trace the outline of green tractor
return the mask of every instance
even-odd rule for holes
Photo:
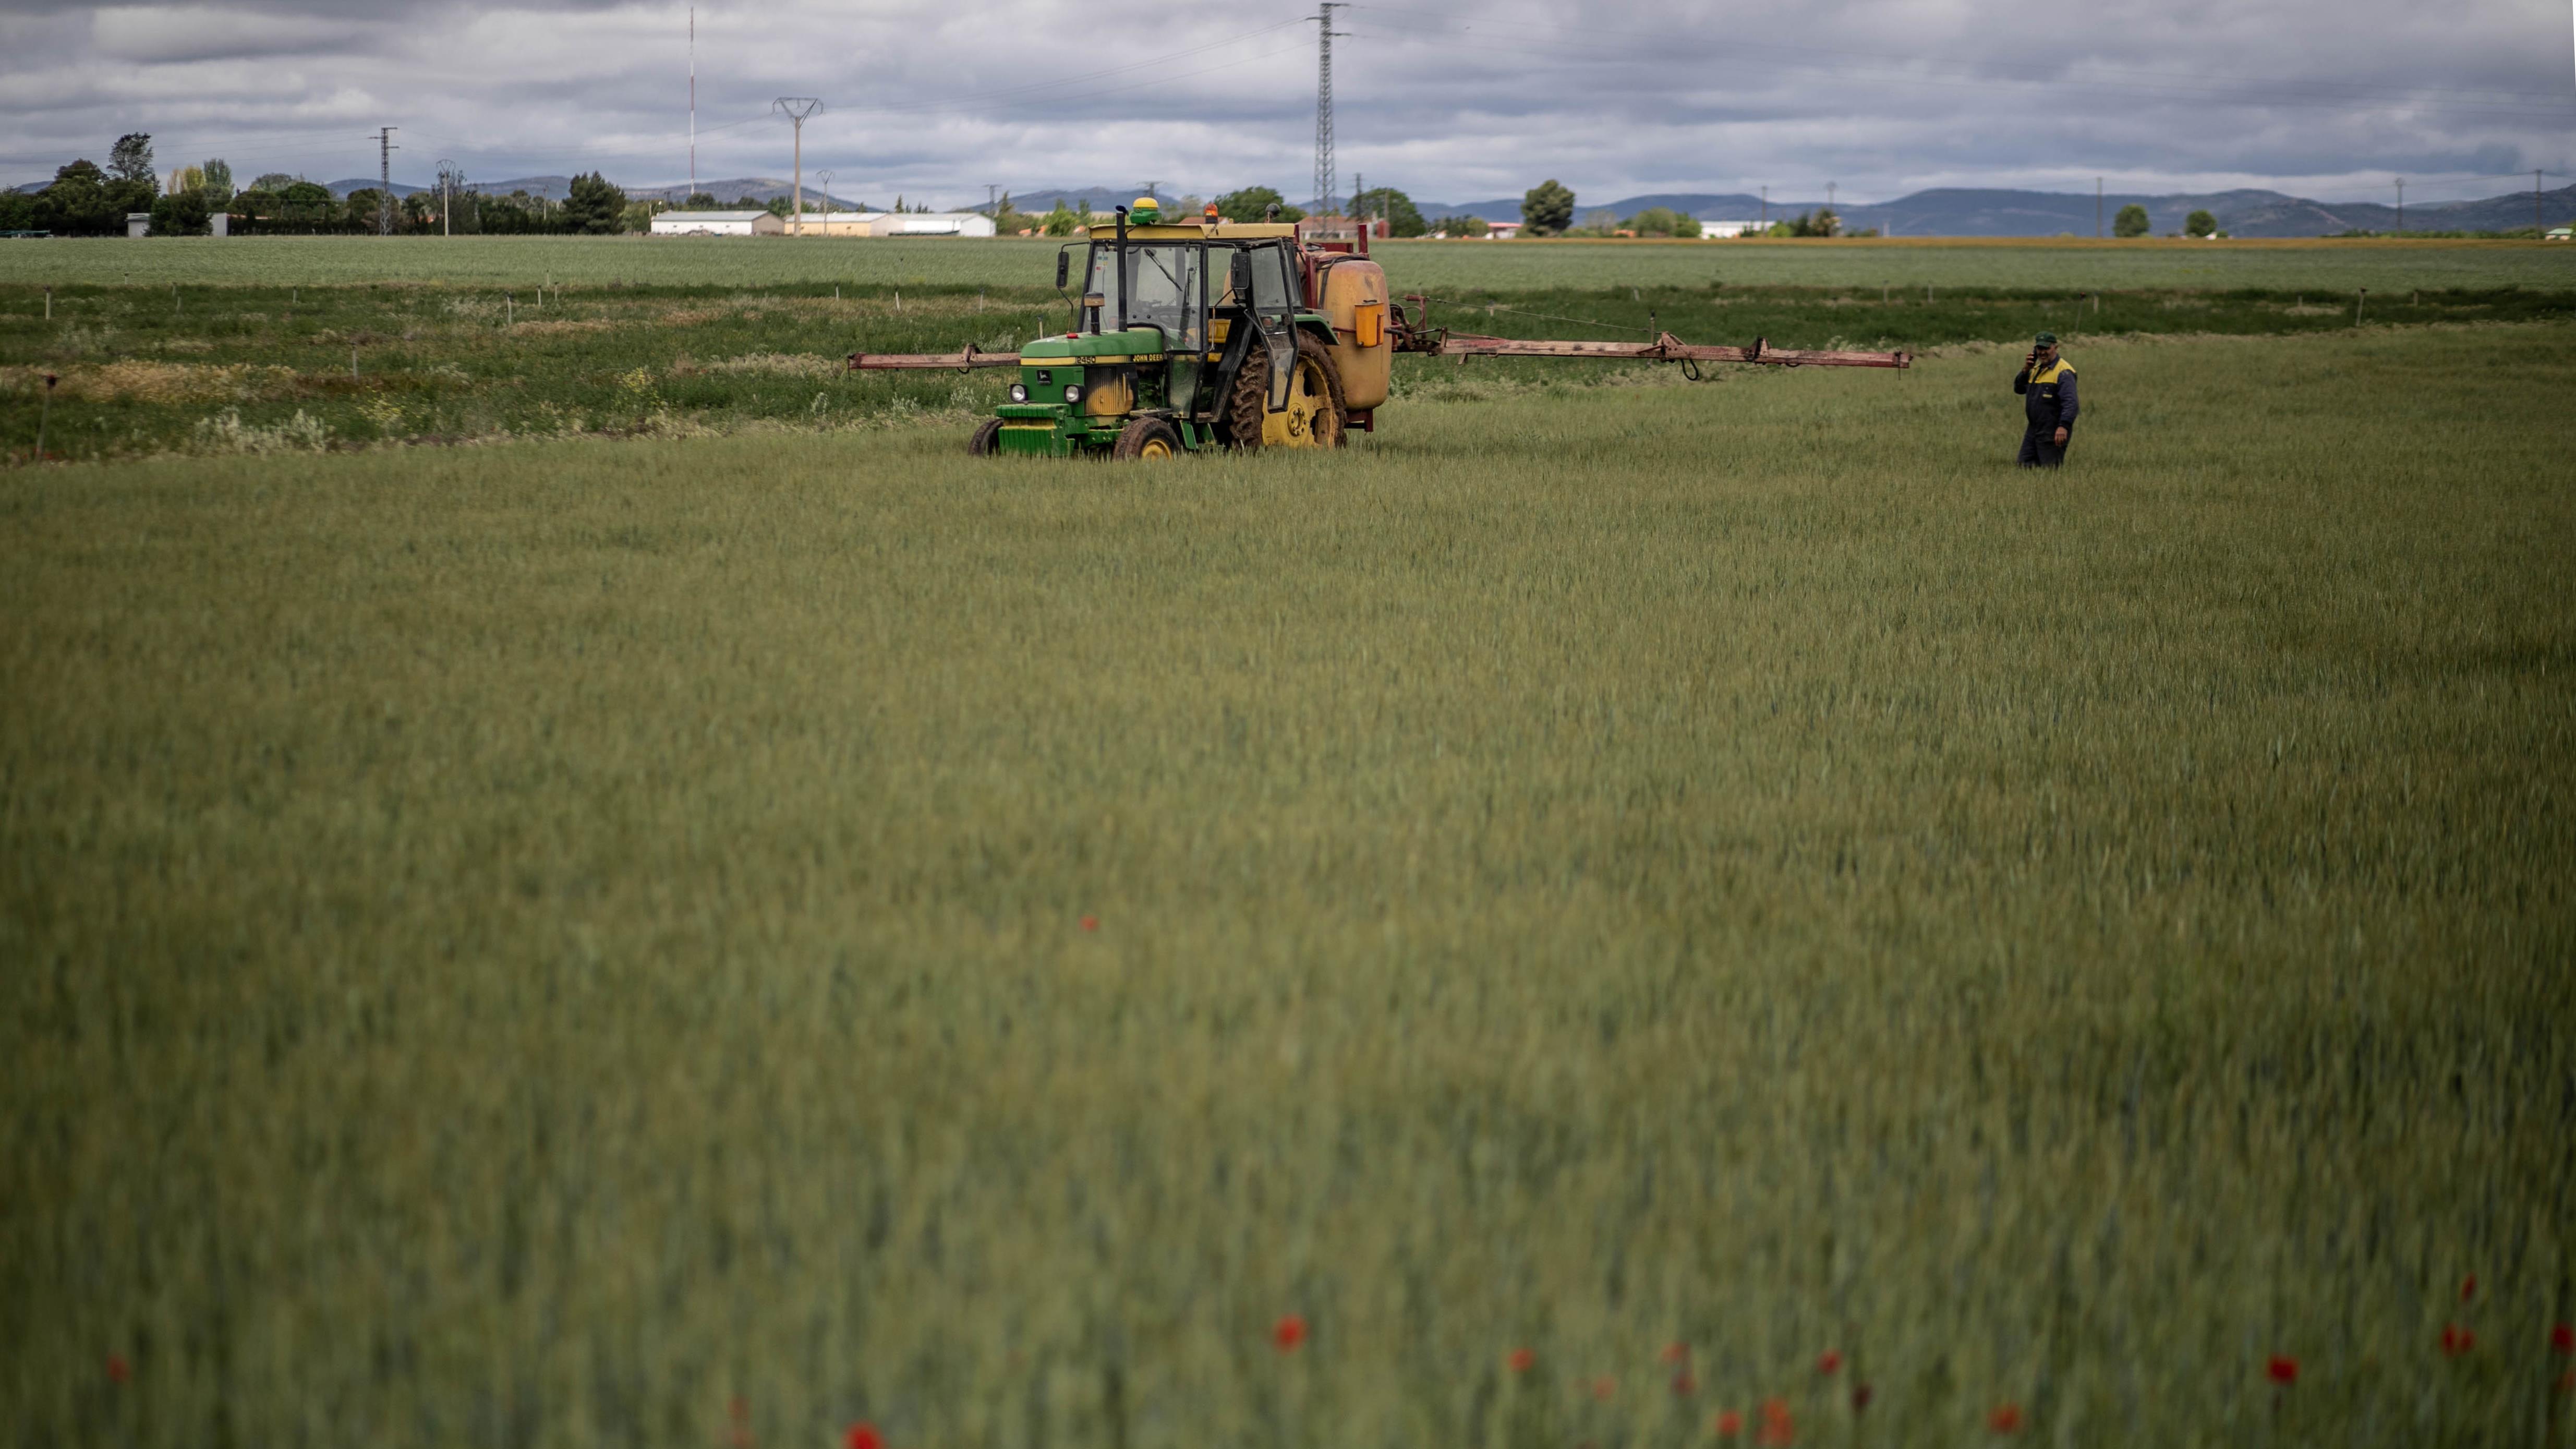
[[[1091,237],[1072,331],[1033,340],[1016,353],[851,354],[848,366],[857,370],[1015,368],[1006,403],[976,429],[968,446],[976,456],[1163,458],[1211,449],[1334,448],[1353,431],[1371,431],[1391,386],[1393,353],[1704,362],[1906,367],[1906,353],[1817,352],[1690,346],[1665,332],[1652,343],[1539,341],[1453,334],[1426,326],[1427,302],[1415,296],[1412,315],[1390,303],[1384,270],[1368,258],[1365,231],[1348,240],[1301,241],[1294,224],[1224,222],[1211,205],[1203,216],[1167,221],[1150,196],[1118,209],[1113,232]],[[1058,251],[1056,285],[1063,292],[1071,278],[1073,247]]]

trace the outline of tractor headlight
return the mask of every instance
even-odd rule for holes
[[[1081,385],[1067,385],[1064,389],[1064,401],[1069,404],[1078,404],[1081,400],[1083,391]]]
[[[1013,403],[1027,403],[1029,395],[1028,389],[1024,383],[1013,382],[1008,389],[1008,396]]]

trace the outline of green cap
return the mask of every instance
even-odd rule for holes
[[[2042,346],[2055,346],[2058,342],[2056,335],[2051,332],[2042,331],[2036,335],[2035,342]]]

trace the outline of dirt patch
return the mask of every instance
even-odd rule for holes
[[[767,352],[696,364],[696,370],[712,373],[749,374],[827,379],[840,375],[847,365],[843,359],[814,354],[787,354]]]
[[[294,384],[295,372],[283,366],[248,364],[189,364],[130,359],[93,366],[75,365],[61,369],[58,394],[66,399],[163,403],[238,401],[283,394]],[[42,391],[44,369],[28,367],[0,367],[0,385],[13,394]]]

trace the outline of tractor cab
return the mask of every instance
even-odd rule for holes
[[[1071,295],[1071,328],[1023,346],[1007,403],[974,435],[973,452],[1059,456],[1106,451],[1122,457],[1159,457],[1211,447],[1337,446],[1354,407],[1336,357],[1355,341],[1309,302],[1310,259],[1303,255],[1292,224],[1224,222],[1213,213],[1167,222],[1149,197],[1119,211],[1115,231],[1058,251],[1057,286],[1063,292],[1081,263],[1082,291]],[[1364,406],[1383,399],[1382,385]]]

